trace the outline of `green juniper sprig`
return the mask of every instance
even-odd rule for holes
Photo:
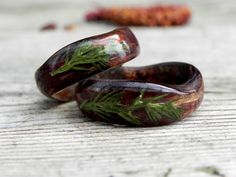
[[[170,101],[163,103],[160,102],[161,99],[166,96],[166,94],[159,96],[151,97],[147,98],[143,98],[144,92],[145,91],[141,91],[140,95],[129,105],[124,105],[120,102],[122,94],[121,92],[113,91],[114,92],[106,93],[100,93],[98,94],[94,97],[90,99],[84,101],[80,106],[80,108],[86,111],[89,111],[94,112],[101,117],[105,119],[109,119],[112,115],[112,114],[116,114],[125,120],[133,124],[138,125],[142,125],[142,124],[137,116],[133,114],[133,112],[140,109],[144,109],[150,121],[155,122],[156,122],[160,121],[163,117],[172,119],[173,120],[179,120],[181,116],[183,110],[180,108],[176,107],[173,105],[173,101]]]
[[[86,100],[80,105],[80,108],[86,111],[89,111],[94,112],[98,115],[104,119],[109,119],[107,118],[111,117],[111,114],[117,114],[124,119],[129,122],[139,125],[141,124],[137,118],[137,117],[131,114],[133,113],[125,109],[124,105],[120,104],[121,94],[120,92],[110,92],[110,93],[103,94],[105,93],[100,93],[93,98]]]
[[[92,67],[94,67],[100,70],[108,65],[107,64],[107,63],[109,59],[109,54],[105,51],[105,47],[100,45],[101,46],[96,46],[88,43],[84,43],[84,44],[78,47],[72,55],[71,57],[68,56],[65,58],[64,65],[55,70],[50,73],[51,76],[54,76],[58,74],[63,73],[70,70],[88,70]]]
[[[160,100],[166,96],[166,94],[161,95],[147,98],[143,98],[144,92],[145,91],[142,91],[139,96],[140,97],[137,97],[131,105],[131,107],[133,110],[133,111],[138,109],[141,108],[145,109],[146,112],[150,120],[154,122],[157,121],[161,120],[161,118],[166,117],[164,118],[169,118],[173,120],[179,120],[180,116],[181,116],[182,110],[181,108],[177,108],[173,106],[174,101],[172,100],[164,103],[160,103]]]

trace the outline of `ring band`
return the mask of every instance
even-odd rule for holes
[[[139,53],[139,46],[138,42],[136,38],[129,28],[119,28],[115,30],[104,34],[94,36],[77,41],[66,46],[61,49],[51,56],[36,72],[35,77],[37,85],[40,91],[45,95],[60,101],[68,101],[74,99],[73,89],[75,88],[74,84],[82,80],[90,77],[100,72],[116,66],[118,66],[136,57]]]
[[[76,92],[76,99],[81,111],[86,115],[96,120],[104,120],[113,123],[141,126],[153,126],[169,124],[173,122],[178,121],[186,117],[198,108],[203,98],[204,88],[202,76],[199,70],[192,65],[185,63],[171,62],[169,63],[165,63],[141,67],[120,67],[109,70],[106,71],[88,79],[77,85]]]
[[[36,72],[35,77],[39,90],[45,95],[51,98],[61,101],[68,101],[76,99],[80,110],[87,116],[96,120],[128,125],[143,126],[153,126],[164,125],[181,120],[189,115],[198,108],[203,98],[204,92],[204,85],[202,76],[200,72],[197,68],[190,64],[178,62],[172,62],[140,67],[122,67],[121,65],[139,55],[139,44],[133,33],[127,28],[119,28],[111,32],[80,40],[61,49],[49,58]]]

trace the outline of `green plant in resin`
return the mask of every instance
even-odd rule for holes
[[[143,97],[145,91],[141,91],[139,96],[129,105],[123,105],[120,101],[122,96],[121,92],[114,91],[109,93],[100,93],[90,99],[88,99],[81,103],[80,107],[82,110],[94,112],[95,113],[104,119],[108,119],[112,117],[113,114],[117,114],[118,116],[131,123],[137,125],[142,125],[137,116],[132,113],[137,110],[143,109],[146,113],[149,120],[153,122],[159,122],[163,117],[171,119],[176,121],[180,119],[183,109],[174,106],[174,101],[162,102],[159,101],[167,95],[165,94],[162,95],[146,98]]]
[[[78,70],[83,71],[90,70],[91,67],[94,67],[100,70],[101,70],[105,67],[107,67],[107,65],[109,58],[109,54],[105,51],[105,47],[100,45],[101,46],[96,46],[88,43],[84,43],[84,44],[78,47],[72,55],[71,57],[66,57],[63,65],[49,74],[52,76],[54,76],[58,74],[63,73],[70,70]]]

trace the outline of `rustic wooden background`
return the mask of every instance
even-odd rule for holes
[[[198,111],[184,121],[169,126],[149,128],[131,128],[119,127],[91,121],[82,116],[74,102],[59,105],[40,94],[36,87],[34,79],[34,72],[50,55],[60,48],[69,43],[84,37],[109,31],[116,27],[111,25],[97,24],[88,24],[82,20],[83,15],[87,10],[99,6],[110,5],[135,4],[145,5],[154,3],[154,0],[104,1],[54,0],[50,1],[44,0],[37,1],[29,0],[0,0],[0,144],[0,177],[78,177],[130,177],[208,177],[212,175],[195,170],[199,167],[214,166],[226,177],[236,177],[236,1],[232,0],[176,1],[164,1],[169,2],[186,3],[193,9],[193,16],[190,24],[184,27],[172,28],[132,28],[140,43],[142,49],[140,57],[126,64],[135,66],[144,65],[168,61],[180,61],[192,63],[201,70],[205,80],[206,89],[204,101]],[[42,32],[38,29],[47,22],[55,21],[61,28],[51,32]],[[72,32],[65,32],[62,27],[69,23],[78,23],[78,29]],[[170,171],[169,175],[165,172]]]

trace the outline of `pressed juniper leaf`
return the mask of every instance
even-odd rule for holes
[[[84,71],[88,70],[92,67],[94,67],[97,69],[102,70],[104,66],[105,68],[107,65],[107,63],[109,59],[109,54],[106,53],[105,48],[104,46],[98,46],[92,45],[88,43],[85,43],[77,48],[70,58],[67,54],[64,63],[65,64],[50,73],[51,76],[54,76],[58,74],[63,73],[70,70],[79,70]]]
[[[143,98],[144,92],[143,90],[135,100],[129,105],[124,105],[120,103],[122,94],[121,92],[114,91],[109,93],[100,93],[93,97],[89,99],[84,101],[80,106],[80,108],[86,111],[90,111],[95,113],[105,119],[110,119],[112,114],[116,114],[125,120],[133,124],[138,125],[142,124],[137,116],[132,113],[135,111],[141,109],[145,110],[148,119],[152,122],[159,122],[163,117],[168,118],[173,120],[177,120],[181,117],[182,109],[173,106],[173,101],[165,102],[161,103],[161,99],[167,95],[163,95],[152,97],[147,98]]]

